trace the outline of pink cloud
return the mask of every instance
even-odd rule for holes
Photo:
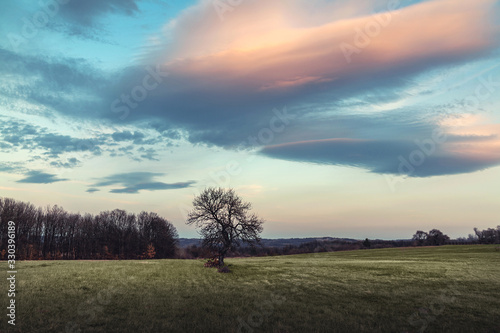
[[[254,92],[272,89],[292,89],[297,87],[334,81],[341,83],[345,80],[366,76],[380,75],[389,70],[411,70],[470,57],[487,52],[497,46],[497,30],[488,19],[495,1],[489,0],[461,1],[447,0],[430,1],[396,10],[386,7],[386,12],[375,15],[359,16],[370,8],[366,1],[359,5],[344,3],[340,11],[356,17],[344,20],[334,15],[325,15],[318,7],[316,13],[311,14],[311,7],[324,5],[326,10],[334,10],[331,4],[321,1],[283,1],[263,2],[250,1],[227,13],[227,19],[221,22],[215,12],[211,2],[204,1],[199,5],[189,10],[176,21],[170,23],[167,29],[172,35],[174,42],[169,51],[162,51],[159,56],[175,75],[188,78],[202,84],[209,82],[218,85],[242,85]],[[310,15],[319,17],[315,26]]]

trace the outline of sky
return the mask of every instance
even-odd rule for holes
[[[417,231],[437,228],[452,237],[467,237],[475,227],[482,229],[500,225],[500,1],[485,0],[429,0],[425,1],[371,0],[167,0],[22,0],[6,2],[0,14],[0,195],[43,206],[57,204],[70,211],[96,213],[117,208],[132,212],[155,211],[173,223],[181,237],[197,237],[197,229],[184,223],[194,197],[209,186],[233,188],[265,222],[262,238],[308,237],[337,237],[382,239],[409,238]]]

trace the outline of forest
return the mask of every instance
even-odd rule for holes
[[[14,221],[16,225],[16,236],[17,260],[58,259],[119,259],[170,258],[175,255],[178,236],[176,228],[165,219],[152,212],[142,212],[137,215],[118,209],[102,212],[96,215],[75,213],[70,213],[56,205],[43,208],[37,207],[32,204],[8,198],[0,198],[0,255],[3,260],[6,253],[8,237],[7,226],[9,221]]]

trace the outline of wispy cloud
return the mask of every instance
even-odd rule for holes
[[[121,173],[108,176],[101,179],[93,185],[93,190],[96,187],[100,187],[116,185],[122,185],[122,188],[114,189],[110,190],[111,193],[128,193],[132,194],[137,193],[141,190],[149,190],[149,191],[177,189],[186,188],[192,186],[196,182],[191,181],[171,183],[167,183],[155,181],[154,179],[165,175],[163,173],[141,172],[132,172],[130,173]]]
[[[61,7],[62,14],[71,22],[77,22],[82,25],[87,26],[91,26],[95,25],[96,20],[106,14],[116,14],[133,15],[139,12],[138,4],[141,0],[87,0],[85,1],[70,1]]]
[[[25,175],[26,177],[22,179],[17,181],[19,183],[29,183],[42,184],[46,184],[63,181],[65,181],[68,179],[59,178],[58,179],[56,175],[39,171],[30,171]]]

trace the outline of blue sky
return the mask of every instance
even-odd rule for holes
[[[54,0],[8,2],[0,16],[0,195],[32,202],[37,205],[58,204],[71,211],[95,212],[120,208],[135,212],[153,210],[173,222],[182,237],[196,237],[196,230],[184,224],[193,197],[207,186],[231,187],[253,204],[254,211],[266,220],[263,237],[302,237],[325,236],[364,238],[408,238],[417,230],[438,228],[452,237],[465,236],[475,227],[484,228],[499,225],[500,105],[499,2],[490,0],[468,1],[434,0],[423,1],[335,0],[217,1],[104,0],[99,1]]]

